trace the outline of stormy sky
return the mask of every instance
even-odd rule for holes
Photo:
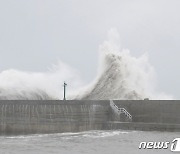
[[[6,70],[11,68],[20,70],[31,71],[46,71],[48,67],[60,60],[75,68],[80,72],[83,79],[88,82],[92,80],[96,75],[98,60],[98,50],[99,46],[106,38],[107,33],[109,29],[116,28],[120,34],[121,44],[122,48],[128,48],[133,56],[138,57],[145,53],[149,54],[149,60],[151,64],[155,69],[157,75],[158,85],[157,85],[160,90],[173,95],[176,99],[180,99],[180,67],[180,42],[180,0],[0,0],[0,71]]]

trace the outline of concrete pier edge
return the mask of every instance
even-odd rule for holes
[[[115,120],[113,116],[112,111],[109,100],[70,100],[66,101],[54,100],[0,100],[0,135],[15,135],[34,134],[71,132],[75,132],[91,130],[114,130],[118,129],[129,130],[152,131],[180,131],[180,100],[134,100],[114,100],[114,102],[117,106],[121,108],[125,108],[132,116],[132,122],[120,121]],[[120,118],[121,121],[123,118]]]

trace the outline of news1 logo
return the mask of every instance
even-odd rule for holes
[[[179,151],[180,153],[180,138],[175,138],[172,142],[171,147],[171,151],[176,152],[178,152]]]
[[[170,146],[170,150],[173,152],[180,152],[180,138],[175,138],[171,143],[169,142],[141,142],[139,145],[139,149],[168,149]]]

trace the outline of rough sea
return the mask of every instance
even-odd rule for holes
[[[28,135],[22,136],[0,136],[0,154],[142,154],[152,154],[156,153],[161,154],[168,154],[172,153],[170,150],[170,146],[166,149],[139,149],[140,142],[144,141],[148,142],[152,141],[157,142],[172,142],[174,138],[180,137],[180,132],[163,132],[133,131],[116,130],[104,131],[99,131],[93,130],[95,131],[90,131],[74,133],[45,134]]]

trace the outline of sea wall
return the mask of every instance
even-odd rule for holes
[[[4,134],[8,135],[15,134],[24,134],[45,133],[52,133],[71,132],[91,130],[98,129],[104,129],[105,124],[109,119],[109,101],[33,101],[27,100],[29,101],[0,101],[0,134],[4,135]]]
[[[118,100],[113,102],[119,107],[123,107],[126,108],[128,112],[130,112],[133,118],[133,122],[137,122],[154,123],[165,123],[176,124],[180,124],[180,101],[178,100],[135,100],[131,101],[127,100]]]
[[[137,101],[119,100],[113,101],[117,106],[121,108],[125,108],[132,116],[132,122],[124,122],[113,119],[112,109],[110,106],[110,100],[98,101],[87,101],[83,100],[79,101],[76,100],[72,101],[33,101],[29,100],[13,101],[5,101],[0,100],[0,134],[3,135],[29,134],[40,133],[53,133],[70,132],[74,132],[92,130],[122,129],[149,130],[159,130],[180,131],[180,101],[155,101],[145,100]]]
[[[180,132],[180,124],[166,123],[149,123],[133,122],[111,122],[107,123],[106,129],[109,130],[115,130],[119,129],[124,130],[131,130],[148,131],[161,131],[176,132]]]

